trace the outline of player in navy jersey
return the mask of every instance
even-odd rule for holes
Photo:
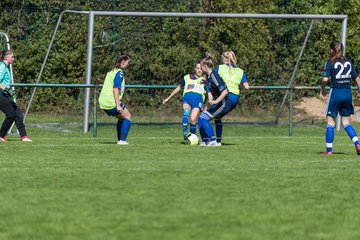
[[[8,50],[2,50],[0,53],[0,110],[5,113],[6,116],[1,127],[0,132],[0,142],[6,142],[7,140],[5,137],[14,122],[17,128],[20,135],[22,141],[27,142],[33,142],[27,135],[24,123],[23,122],[23,115],[21,111],[18,107],[14,100],[13,94],[12,90],[10,86],[11,80],[10,72],[8,68],[10,64],[12,64],[14,60],[14,55],[12,51]]]
[[[339,113],[342,118],[342,125],[355,146],[358,155],[360,155],[360,144],[356,133],[350,122],[350,115],[355,113],[352,103],[351,80],[355,79],[359,92],[360,86],[360,79],[351,61],[344,56],[343,51],[343,45],[337,41],[332,41],[330,44],[330,58],[326,63],[323,75],[320,95],[323,99],[327,99],[326,86],[330,77],[331,83],[329,95],[327,103],[326,114],[327,118],[326,139],[326,151],[323,153],[327,155],[332,155],[332,150],[334,138],[335,119]]]
[[[229,92],[226,84],[217,72],[213,71],[214,64],[211,56],[207,55],[204,59],[201,60],[201,65],[202,69],[207,75],[205,86],[206,90],[208,94],[208,101],[209,107],[200,115],[199,120],[199,129],[202,141],[201,145],[205,146],[221,146],[217,142],[215,136],[214,131],[210,122],[213,118],[220,119],[228,113],[231,109],[231,103],[228,94]]]
[[[233,110],[238,104],[240,97],[240,89],[242,85],[245,89],[249,89],[249,84],[248,84],[246,75],[242,69],[236,66],[237,62],[236,56],[233,51],[227,51],[222,54],[221,58],[223,63],[217,67],[213,70],[218,73],[222,77],[226,84],[228,88],[229,92],[229,97],[231,104],[231,110]],[[223,127],[222,123],[221,118],[215,118],[216,140],[221,146],[222,132]]]
[[[203,103],[205,94],[203,73],[200,63],[196,63],[194,70],[194,74],[189,74],[185,75],[183,79],[181,80],[179,84],[168,97],[163,100],[163,104],[165,104],[184,87],[182,102],[183,114],[182,120],[183,134],[185,141],[190,134],[196,134],[196,124],[199,113],[203,110]],[[188,132],[189,116],[190,118],[190,133]]]

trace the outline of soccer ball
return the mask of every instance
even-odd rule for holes
[[[198,135],[192,134],[187,138],[186,143],[190,145],[198,145],[199,139],[197,136]]]

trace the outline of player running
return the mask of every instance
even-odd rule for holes
[[[170,99],[184,88],[183,93],[182,103],[183,113],[182,122],[184,141],[191,134],[196,134],[196,125],[199,113],[202,111],[205,94],[203,72],[200,63],[196,63],[194,70],[194,74],[189,74],[185,75],[183,79],[181,80],[179,84],[168,97],[163,100],[163,104],[166,104]],[[190,134],[188,130],[189,121],[190,117]]]
[[[350,122],[350,115],[355,113],[352,103],[351,81],[353,77],[356,82],[359,92],[360,88],[360,79],[351,61],[344,56],[343,51],[343,45],[337,41],[332,41],[330,44],[330,58],[326,63],[323,75],[320,95],[323,99],[327,98],[326,88],[329,78],[331,78],[331,84],[328,101],[327,102],[326,114],[327,118],[326,139],[326,148],[325,155],[332,155],[332,150],[334,138],[335,119],[339,112],[342,119],[342,123],[344,128],[348,135],[355,145],[356,150],[358,155],[360,155],[360,144],[356,133]]]

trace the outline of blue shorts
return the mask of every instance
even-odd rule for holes
[[[228,94],[229,98],[229,99],[231,103],[231,109],[232,111],[235,107],[236,108],[237,105],[239,101],[240,97],[239,95],[231,93]]]
[[[352,103],[352,94],[351,89],[347,88],[331,88],[330,91],[327,105],[326,110],[326,116],[334,117],[338,117],[337,116],[339,112],[342,117],[348,117],[353,114],[354,114],[354,109]]]
[[[191,109],[195,108],[199,108],[201,112],[203,108],[203,95],[198,93],[190,92],[189,92],[185,94],[182,99],[182,104],[186,104],[190,105]]]
[[[119,115],[119,111],[118,113],[116,106],[115,108],[109,109],[104,109],[105,112],[110,116],[115,116]],[[120,103],[120,106],[124,111],[126,107],[125,105],[126,104]]]
[[[231,111],[231,103],[229,98],[227,97],[217,104],[209,106],[207,110],[204,113],[208,115],[211,119],[213,118],[217,118],[217,119],[221,118]]]

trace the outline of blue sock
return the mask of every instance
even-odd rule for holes
[[[123,123],[121,127],[121,136],[120,140],[125,141],[126,141],[127,136],[130,130],[131,125],[131,121],[126,119],[122,121],[124,122]]]
[[[344,128],[348,135],[355,145],[359,145],[359,142],[356,132],[353,127],[349,124],[345,126],[344,127]]]
[[[182,121],[183,133],[184,137],[188,132],[188,125],[190,113],[190,109],[189,108],[185,108],[184,111]]]
[[[118,120],[116,127],[117,131],[117,139],[120,140],[121,136],[121,129],[123,121],[122,120]]]
[[[210,138],[210,141],[214,141],[216,140],[215,136],[214,131],[210,122],[210,118],[205,115],[204,117],[203,114],[202,114],[199,119],[199,126],[200,124],[200,123],[208,138]],[[207,118],[209,119],[206,119]]]
[[[334,126],[328,125],[326,129],[326,152],[328,153],[332,151],[332,149],[334,138]]]
[[[223,127],[221,119],[215,119],[216,134],[216,138],[217,142],[221,142],[222,138],[222,135]]]
[[[196,124],[190,124],[190,131],[192,134],[196,134]]]
[[[183,135],[185,136],[188,132],[188,125],[189,117],[184,115],[182,119]]]
[[[200,136],[202,140],[202,142],[207,142],[209,139],[203,127],[203,125],[201,121],[200,122],[200,118],[198,124],[198,125]]]

